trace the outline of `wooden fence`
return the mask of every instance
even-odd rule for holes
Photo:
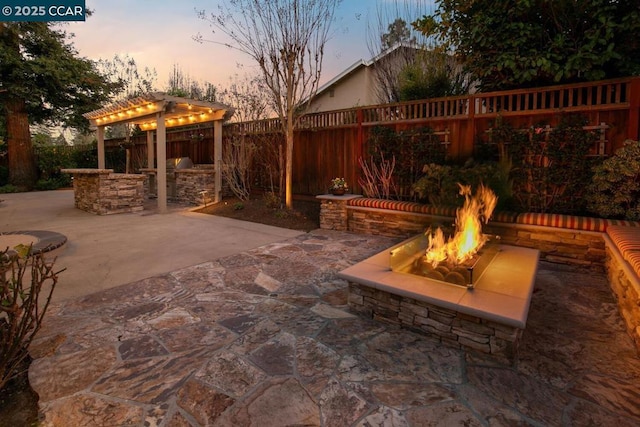
[[[587,154],[609,156],[628,139],[640,139],[640,77],[613,80],[521,90],[506,91],[354,108],[306,115],[302,117],[295,133],[293,194],[310,195],[324,193],[330,180],[337,176],[346,178],[354,192],[358,193],[359,158],[367,156],[369,135],[374,127],[383,126],[398,131],[429,127],[439,135],[450,159],[461,162],[472,156],[478,140],[483,139],[499,116],[515,128],[527,128],[541,124],[555,126],[563,114],[578,113],[586,117],[589,126],[599,132],[597,145]],[[213,131],[210,125],[198,128],[178,131],[167,134],[167,157],[189,156],[197,163],[212,163]],[[223,127],[223,145],[227,145],[234,136],[241,135],[245,138],[258,138],[282,145],[277,118],[263,121],[228,124]],[[145,136],[132,138],[131,145],[134,151],[146,150]],[[106,145],[113,148],[122,144],[122,140],[109,140]],[[147,154],[139,154],[132,157],[144,159]],[[257,186],[267,185],[258,178]]]

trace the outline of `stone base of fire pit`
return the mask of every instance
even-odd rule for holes
[[[389,267],[390,249],[378,254],[339,273],[340,277],[349,281],[349,305],[352,310],[381,321],[398,325],[436,338],[445,344],[472,349],[511,361],[515,357],[519,340],[525,327],[539,259],[539,251],[532,249],[500,245],[500,251],[478,280],[474,289],[470,289],[409,274],[393,272]]]

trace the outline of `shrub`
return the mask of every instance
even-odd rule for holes
[[[74,161],[74,147],[68,146],[36,146],[35,149],[40,179],[45,180],[49,180],[54,179],[61,175],[60,169],[71,168],[75,168],[76,164]]]
[[[514,129],[500,119],[496,121],[495,127],[489,132],[490,144],[501,161],[512,162],[511,175],[513,188],[514,202],[518,211],[561,213],[568,214],[582,214],[585,209],[585,182],[591,182],[591,169],[593,162],[588,155],[594,144],[595,136],[592,132],[584,129],[587,122],[585,117],[578,115],[567,115],[560,117],[559,124],[554,128],[544,124],[537,124],[527,129]]]
[[[20,374],[19,369],[22,363],[28,356],[28,348],[40,328],[57,282],[59,272],[53,270],[55,259],[47,261],[42,254],[31,255],[31,248],[23,245],[17,245],[15,252],[0,251],[0,322],[0,390],[4,387],[8,381]]]
[[[498,198],[497,209],[502,210],[512,209],[513,193],[510,176],[511,164],[507,161],[477,163],[471,160],[462,166],[454,166],[431,164],[425,165],[423,169],[424,174],[412,187],[419,200],[437,206],[460,206],[464,199],[460,197],[458,184],[469,185],[473,188],[478,188],[481,184],[492,189]]]
[[[372,129],[368,142],[371,163],[383,164],[384,160],[390,161],[395,158],[393,175],[396,187],[403,193],[396,195],[400,198],[409,196],[411,185],[422,176],[422,169],[424,165],[432,163],[443,164],[446,158],[446,150],[439,138],[431,128],[425,127],[404,130],[397,132],[390,128],[377,126]]]
[[[450,166],[431,163],[424,166],[422,172],[425,174],[412,185],[412,190],[420,200],[435,206],[451,206],[457,204],[456,197],[458,191],[455,177],[453,175],[453,168]]]
[[[263,199],[266,207],[272,209],[278,209],[281,205],[281,201],[278,195],[274,192],[270,191],[271,192],[265,192],[263,195]]]
[[[37,181],[34,188],[39,191],[44,191],[55,190],[61,188],[67,188],[72,185],[71,176],[62,173],[57,176],[53,177],[49,179],[41,179]]]
[[[0,193],[14,193],[19,192],[19,188],[14,185],[10,184],[6,184],[6,185],[0,187]]]
[[[94,144],[81,145],[74,147],[75,149],[72,156],[73,161],[78,168],[93,168],[97,167],[98,163],[97,148],[97,143],[92,143]]]
[[[640,141],[626,140],[622,148],[618,149],[613,156],[593,168],[594,174],[592,182],[589,187],[587,198],[588,210],[600,216],[606,218],[617,218],[631,220],[640,220]]]

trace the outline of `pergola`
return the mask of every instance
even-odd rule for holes
[[[166,128],[209,122],[214,122],[214,141],[213,154],[215,170],[215,190],[214,201],[219,202],[222,186],[221,170],[222,164],[222,126],[223,120],[231,116],[234,110],[230,107],[220,103],[199,101],[187,98],[173,96],[160,92],[155,92],[130,99],[119,101],[99,109],[84,114],[93,127],[97,128],[98,154],[98,169],[105,169],[105,147],[104,143],[105,127],[117,124],[128,123],[137,124],[147,135],[147,166],[152,169],[156,159],[157,163],[157,196],[158,210],[165,213],[167,209],[166,168]],[[153,132],[156,133],[157,151],[154,156]]]

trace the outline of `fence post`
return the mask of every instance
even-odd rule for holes
[[[364,117],[363,108],[359,108],[356,110],[357,130],[357,142],[355,148],[355,152],[356,156],[355,159],[358,165],[359,163],[359,159],[364,157],[363,149],[364,145],[364,134],[363,125]],[[358,179],[359,175],[356,168],[353,173],[352,191],[358,190],[356,191],[363,192],[359,185]]]
[[[475,109],[475,95],[469,95],[467,99],[468,104],[467,115],[467,127],[464,139],[461,143],[463,144],[463,147],[458,147],[458,157],[463,156],[468,156],[473,154],[474,144],[476,132]]]
[[[627,137],[637,141],[640,139],[640,78],[632,78],[629,85],[629,112],[627,132]]]

